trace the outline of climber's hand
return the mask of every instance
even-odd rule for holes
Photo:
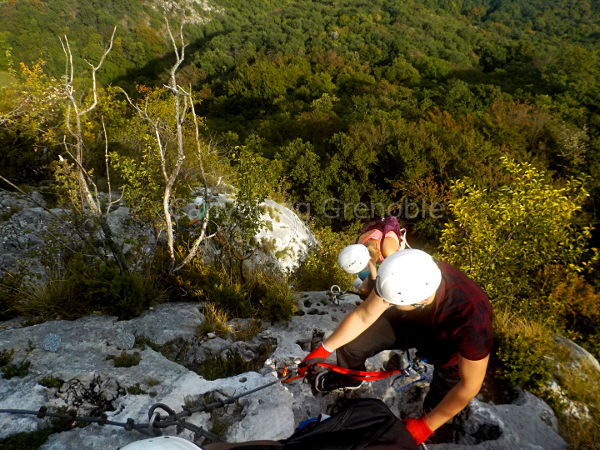
[[[403,420],[405,426],[407,430],[411,435],[415,441],[417,445],[422,445],[433,432],[428,425],[424,417],[422,417],[418,419],[413,419],[411,418]]]
[[[321,343],[318,348],[309,353],[299,365],[298,370],[299,375],[304,376],[309,366],[324,361],[331,353],[330,351],[326,350]]]

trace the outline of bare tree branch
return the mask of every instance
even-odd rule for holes
[[[114,38],[116,31],[116,26],[115,26],[112,33],[109,44],[105,50],[99,62],[96,66],[86,61],[92,68],[92,74],[93,86],[92,90],[93,92],[94,100],[91,106],[81,112],[81,115],[84,115],[90,112],[96,107],[97,103],[97,88],[96,75],[97,71],[101,68],[108,54],[112,49]]]

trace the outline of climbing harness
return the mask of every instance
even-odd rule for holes
[[[431,382],[431,374],[428,373],[425,363],[428,361],[415,358],[411,359],[408,350],[406,355],[409,359],[409,364],[392,382],[392,387],[397,393],[401,393],[418,383],[425,382]]]
[[[19,415],[33,415],[41,419],[47,417],[63,419],[69,419],[73,422],[96,423],[101,426],[108,425],[121,427],[128,431],[135,430],[147,436],[161,436],[164,428],[176,426],[178,433],[185,429],[193,432],[195,442],[203,438],[215,442],[223,442],[219,437],[203,428],[187,422],[184,418],[189,417],[194,413],[208,411],[231,404],[241,398],[252,394],[281,382],[286,383],[298,379],[296,367],[286,367],[277,373],[278,379],[240,394],[207,404],[200,405],[192,408],[183,405],[181,412],[177,413],[168,406],[162,403],[157,403],[151,406],[148,412],[148,423],[136,423],[131,417],[124,422],[119,422],[108,420],[107,415],[103,413],[100,417],[79,416],[73,411],[66,413],[49,412],[46,406],[41,407],[38,411],[18,409],[0,409],[0,413]]]

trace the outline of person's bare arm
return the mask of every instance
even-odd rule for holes
[[[390,304],[377,295],[372,291],[364,302],[358,306],[355,310],[348,314],[336,329],[323,343],[326,349],[333,351],[351,341],[357,337],[378,319],[381,315],[390,305]]]
[[[377,275],[377,269],[375,263],[370,259],[368,266],[370,271],[370,275],[365,278],[359,288],[359,294],[362,298],[366,298],[374,288]]]
[[[477,361],[467,359],[459,355],[459,370],[460,380],[458,384],[451,389],[437,406],[432,411],[425,415],[425,420],[432,431],[434,431],[461,411],[478,393],[481,388],[486,372],[489,356]]]

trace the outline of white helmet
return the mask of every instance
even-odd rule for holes
[[[121,450],[202,450],[202,449],[186,439],[174,436],[160,436],[133,442],[121,448]]]
[[[378,295],[388,302],[397,305],[408,305],[421,302],[434,294],[441,282],[441,271],[430,255],[418,249],[406,249],[388,256],[379,267],[375,290]]]
[[[338,263],[343,270],[348,273],[355,274],[363,270],[367,265],[370,259],[370,255],[367,247],[361,244],[353,244],[344,248],[340,253],[338,257]]]

